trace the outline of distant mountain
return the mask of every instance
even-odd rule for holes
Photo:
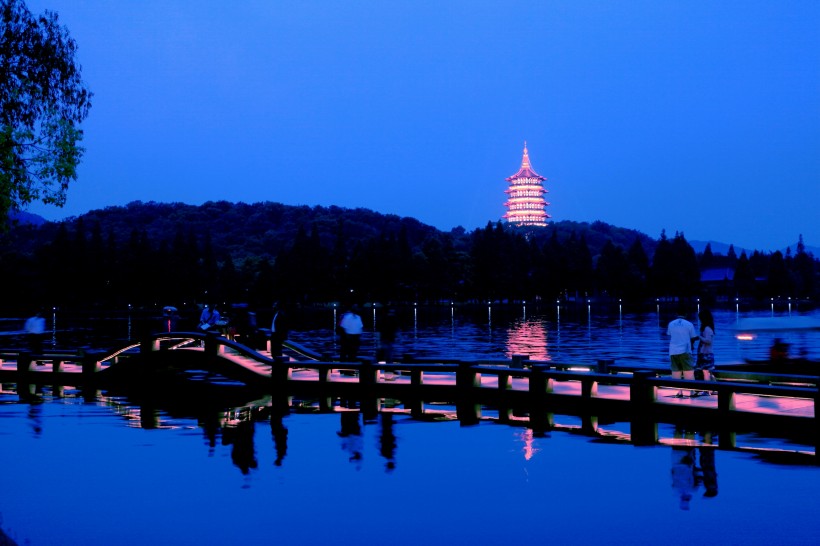
[[[691,240],[689,243],[697,253],[702,253],[705,249],[708,243],[711,245],[711,249],[714,254],[719,254],[726,255],[731,245],[714,241],[699,241]],[[773,252],[779,250],[785,254],[787,249],[791,249],[792,253],[796,252],[797,242],[787,247],[772,250],[752,249],[745,249],[742,247],[734,246],[735,255],[739,256],[744,250],[748,255],[752,254],[755,250],[760,250],[764,252]],[[806,251],[816,257],[820,257],[820,247],[816,247],[805,245]]]
[[[42,225],[47,222],[44,218],[38,215],[29,213],[24,211],[19,212],[10,212],[9,216],[11,223],[25,224],[29,224],[33,225],[38,226]]]
[[[720,254],[724,255],[728,254],[729,249],[732,245],[714,241],[704,241],[690,240],[687,242],[692,246],[696,253],[703,253],[707,245],[711,245],[712,252],[715,254]],[[749,255],[750,251],[741,247],[735,246],[734,247],[735,254],[738,256],[745,250]]]

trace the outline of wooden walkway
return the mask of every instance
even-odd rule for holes
[[[73,385],[88,384],[101,389],[164,367],[204,371],[272,395],[273,404],[289,405],[294,397],[314,400],[319,410],[331,410],[343,400],[359,400],[363,410],[377,410],[387,400],[399,401],[413,416],[422,417],[435,405],[452,404],[458,407],[458,418],[469,424],[481,418],[482,412],[491,413],[504,422],[524,416],[533,430],[550,430],[556,414],[629,423],[633,443],[656,443],[658,423],[676,424],[694,430],[719,430],[723,447],[732,447],[736,432],[759,432],[765,435],[794,438],[816,449],[820,441],[816,409],[820,394],[817,377],[730,373],[715,383],[692,382],[659,375],[656,371],[613,367],[601,374],[596,366],[530,361],[524,359],[457,361],[417,360],[390,364],[372,362],[367,359],[354,363],[310,360],[303,355],[319,356],[298,345],[298,359],[277,357],[216,336],[193,333],[160,334],[116,350],[57,355],[0,354],[0,378],[2,382]],[[676,398],[680,389],[687,395],[693,389],[717,392],[710,396]]]

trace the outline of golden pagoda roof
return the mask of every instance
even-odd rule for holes
[[[517,173],[505,179],[511,181],[523,178],[533,178],[542,181],[547,179],[534,171],[530,163],[527,146],[525,140],[521,165],[521,166]]]

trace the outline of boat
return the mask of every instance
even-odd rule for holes
[[[744,358],[743,363],[720,365],[716,369],[796,375],[807,375],[816,376],[820,375],[820,362],[810,357],[810,349],[817,345],[820,336],[815,333],[820,331],[820,319],[809,316],[786,316],[782,317],[756,317],[739,319],[734,328],[734,337],[742,344],[748,347],[748,352],[756,351],[759,355],[768,353],[767,358]]]

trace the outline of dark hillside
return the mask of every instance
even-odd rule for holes
[[[641,243],[645,251],[649,256],[653,255],[658,241],[641,232],[630,229],[617,227],[600,221],[589,223],[564,220],[555,222],[544,228],[539,229],[532,232],[535,239],[540,245],[544,244],[555,234],[560,242],[564,243],[574,235],[578,239],[583,238],[588,246],[593,257],[599,256],[607,241],[611,241],[614,245],[627,249],[638,239]]]
[[[681,234],[656,240],[645,234],[599,222],[559,221],[543,228],[518,228],[494,221],[469,233],[460,227],[446,233],[413,219],[358,208],[291,206],[269,202],[248,204],[219,201],[196,206],[179,203],[134,202],[125,206],[109,207],[56,223],[15,225],[0,234],[0,284],[16,288],[6,293],[5,306],[55,305],[75,308],[178,305],[194,302],[252,303],[263,307],[278,299],[306,305],[352,298],[360,302],[547,301],[596,297],[602,301],[647,302],[655,299],[708,295],[721,298],[813,297],[820,287],[816,260],[799,244],[796,252],[727,256],[706,251],[699,257]],[[737,271],[735,281],[701,284],[701,270],[718,267]]]
[[[72,227],[81,219],[86,231],[98,225],[104,237],[110,236],[116,241],[128,241],[134,231],[143,232],[154,245],[166,240],[169,244],[181,233],[186,240],[192,237],[200,243],[208,238],[215,256],[220,260],[230,257],[237,263],[249,258],[273,259],[293,242],[300,228],[309,233],[315,228],[324,247],[332,248],[340,237],[349,242],[366,240],[382,235],[398,235],[403,229],[413,247],[439,231],[412,218],[381,214],[365,209],[349,209],[338,207],[323,207],[291,206],[270,202],[249,204],[218,201],[196,206],[179,203],[133,202],[123,207],[110,207],[90,212],[63,222]],[[49,231],[56,232],[57,224],[51,224],[42,235],[47,240]]]

